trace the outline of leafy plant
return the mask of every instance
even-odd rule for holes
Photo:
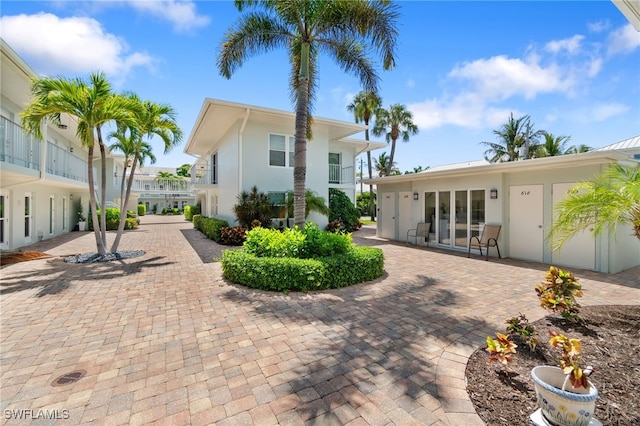
[[[525,343],[529,346],[530,351],[534,352],[538,343],[537,334],[534,327],[528,320],[524,314],[520,313],[519,317],[515,317],[506,320],[507,325],[506,332],[511,335],[519,335]]]
[[[233,208],[234,213],[238,222],[241,227],[251,228],[252,222],[257,220],[263,228],[271,227],[271,217],[273,206],[270,202],[267,194],[259,191],[255,185],[250,192],[242,191],[237,198],[237,203]]]
[[[489,335],[486,339],[487,345],[486,351],[489,352],[489,358],[488,362],[491,364],[497,361],[504,365],[507,365],[513,362],[513,356],[516,352],[517,345],[511,341],[507,335],[496,332],[496,339],[492,339]]]
[[[240,227],[226,227],[221,229],[221,239],[220,243],[224,245],[239,246],[243,244],[246,239],[246,228]]]
[[[549,330],[551,337],[548,342],[553,346],[562,350],[562,354],[559,360],[559,364],[565,374],[575,389],[581,387],[588,388],[589,385],[587,376],[590,374],[591,368],[587,367],[588,371],[582,367],[581,345],[578,339],[571,339],[561,333]],[[563,391],[566,384],[566,380],[563,386]]]
[[[186,205],[184,208],[184,215],[186,220],[191,221],[192,221],[194,215],[199,214],[200,214],[200,207],[196,205],[197,206]]]
[[[144,216],[146,213],[146,208],[145,204],[138,204],[137,209],[139,217],[140,216]]]
[[[350,232],[357,230],[361,227],[359,220],[360,216],[360,212],[349,198],[343,191],[333,188],[329,188],[329,207],[330,211],[329,216],[329,222],[339,221],[340,225],[340,229]]]
[[[228,222],[224,220],[214,218],[210,218],[199,215],[194,215],[193,220],[194,228],[198,229],[210,239],[214,240],[216,242],[221,242],[221,237],[222,229],[230,226],[229,225]]]
[[[562,317],[575,322],[579,320],[579,312],[580,306],[576,301],[575,297],[582,297],[582,287],[577,278],[570,272],[559,269],[551,266],[547,273],[544,281],[537,285],[535,290],[543,308],[555,313],[559,312]]]
[[[79,222],[83,222],[86,221],[86,218],[83,213],[83,206],[80,202],[77,211],[77,218]]]

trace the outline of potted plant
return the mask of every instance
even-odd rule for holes
[[[563,426],[586,426],[590,424],[597,424],[593,416],[598,395],[597,388],[587,379],[593,369],[590,367],[582,368],[581,345],[577,339],[571,339],[559,333],[550,330],[551,336],[549,343],[554,347],[561,348],[562,354],[559,360],[559,367],[549,366],[536,366],[531,372],[535,387],[538,404],[543,417],[551,424]],[[541,422],[535,422],[535,412],[531,418],[536,424],[545,424]]]
[[[86,218],[83,214],[83,208],[82,203],[80,203],[77,212],[78,226],[78,230],[81,231],[85,231],[86,229]]]

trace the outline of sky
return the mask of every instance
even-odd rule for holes
[[[399,1],[400,13],[395,68],[387,72],[378,67],[383,105],[404,104],[411,113],[420,131],[406,143],[398,142],[395,160],[400,171],[482,159],[486,148],[481,142],[498,142],[493,132],[506,122],[512,112],[516,118],[529,114],[535,130],[544,130],[556,136],[571,136],[570,145],[585,145],[596,148],[640,135],[640,32],[636,31],[610,0],[595,1]],[[104,71],[117,92],[135,92],[143,99],[171,105],[177,113],[177,121],[185,135],[182,143],[165,156],[159,140],[151,142],[160,167],[176,167],[196,160],[182,151],[206,97],[290,111],[294,110],[289,88],[289,66],[286,51],[278,50],[253,56],[227,80],[219,74],[216,66],[221,40],[240,15],[232,1],[1,1],[0,35],[40,75],[86,78],[93,71]],[[318,95],[313,109],[316,116],[353,122],[353,115],[345,109],[361,87],[357,78],[344,73],[329,57],[320,56],[318,70]],[[376,158],[383,150],[372,152]]]

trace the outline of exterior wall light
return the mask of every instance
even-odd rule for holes
[[[418,192],[414,192],[413,195],[413,200],[415,201],[419,200],[419,194]]]
[[[498,199],[498,190],[496,189],[491,189],[490,192],[490,198],[493,199]]]

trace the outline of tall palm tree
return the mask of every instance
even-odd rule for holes
[[[390,163],[390,157],[385,151],[379,155],[378,159],[374,158],[375,167],[379,177],[389,176],[394,175],[399,173],[399,169],[396,167],[396,163]]]
[[[113,243],[110,252],[116,254],[124,228],[127,216],[127,211],[126,207],[129,201],[135,172],[137,165],[142,166],[147,158],[150,160],[151,164],[155,163],[156,158],[152,151],[151,145],[143,141],[141,135],[134,129],[127,132],[123,125],[118,130],[109,134],[109,137],[117,140],[109,146],[110,151],[119,151],[123,153],[125,157],[123,173],[120,192],[121,206],[119,226]],[[126,185],[126,194],[125,191],[125,181],[127,177],[127,168],[130,163],[131,167]]]
[[[526,115],[515,119],[512,112],[507,122],[492,133],[498,137],[499,142],[480,142],[480,144],[490,147],[484,153],[485,159],[491,162],[508,161],[517,161],[520,147],[525,148],[525,159],[530,158],[530,155],[536,152],[539,144],[537,142],[538,138],[543,135],[544,131],[533,131],[533,126],[530,121],[530,116]]]
[[[563,155],[567,153],[565,147],[568,142],[571,138],[570,136],[557,136],[557,137],[550,133],[544,131],[544,142],[540,145],[536,151],[536,155],[539,157],[546,157]]]
[[[565,152],[565,154],[570,154],[583,153],[591,151],[593,148],[588,146],[584,144],[579,144],[581,145],[574,145],[568,148]]]
[[[76,135],[83,145],[88,148],[87,163],[91,211],[98,254],[106,255],[106,209],[101,208],[101,222],[97,216],[97,205],[93,167],[94,150],[97,142],[101,157],[101,178],[100,205],[104,207],[106,199],[106,149],[103,142],[101,129],[105,124],[114,122],[129,126],[136,125],[132,112],[136,107],[128,99],[112,93],[110,84],[103,72],[90,74],[88,82],[78,78],[73,79],[44,77],[33,80],[31,84],[32,101],[22,113],[22,120],[25,130],[39,138],[42,138],[41,126],[45,121],[59,124],[61,113],[77,117],[78,123]],[[101,228],[94,226],[99,223]]]
[[[396,146],[396,141],[401,137],[403,142],[409,142],[410,136],[418,133],[418,128],[413,122],[413,116],[411,112],[407,110],[405,106],[400,104],[392,104],[388,110],[380,108],[376,111],[376,122],[372,132],[377,136],[385,135],[387,143],[391,142],[391,149],[389,157],[389,166],[394,165],[394,158]],[[389,169],[387,175],[391,175],[391,169]]]
[[[365,90],[376,93],[379,79],[372,62],[367,55],[367,47],[381,55],[384,70],[389,69],[395,65],[394,53],[397,35],[398,6],[388,0],[316,0],[235,0],[236,7],[241,12],[247,8],[254,8],[256,12],[244,14],[224,37],[217,62],[219,73],[228,79],[251,55],[284,47],[288,50],[291,66],[290,82],[295,105],[294,186],[294,222],[302,227],[305,222],[306,140],[311,137],[311,112],[317,83],[316,74],[319,52],[327,53],[347,72],[358,76]]]
[[[365,140],[369,142],[369,123],[372,116],[382,106],[382,101],[377,93],[362,91],[356,95],[351,103],[347,106],[347,110],[354,113],[354,118],[356,123],[363,122],[367,127],[365,130]],[[371,212],[371,219],[375,221],[375,214],[373,190],[373,185],[369,185],[370,201],[369,211]],[[370,180],[372,177],[372,172],[373,166],[372,162],[371,151],[367,149],[368,176]]]
[[[633,228],[634,234],[640,241],[640,167],[626,167],[614,164],[590,181],[581,182],[574,187],[568,197],[556,204],[554,208],[557,214],[549,234],[554,249],[559,250],[565,242],[577,233],[593,227],[594,236],[601,235],[606,229],[611,233],[615,231],[617,225],[624,224],[630,224]]]
[[[311,211],[314,211],[322,214],[328,216],[330,212],[329,207],[328,207],[324,198],[320,196],[314,191],[307,189],[305,192],[305,219]],[[293,192],[287,192],[287,218],[293,217],[294,207],[293,196]]]

